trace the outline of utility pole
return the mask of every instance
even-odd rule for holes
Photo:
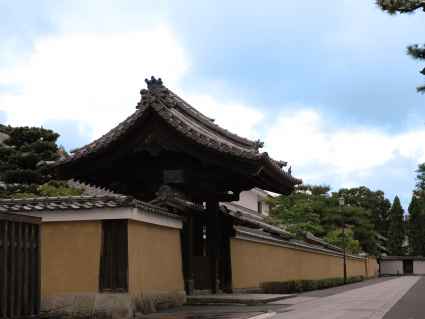
[[[343,212],[343,208],[345,204],[345,201],[343,197],[340,197],[339,199],[339,203],[342,220],[342,225],[343,245],[343,268],[344,284],[348,283],[347,282],[347,261],[346,263],[347,256],[346,249],[347,243],[345,233],[345,227],[346,229],[345,221],[345,217]]]

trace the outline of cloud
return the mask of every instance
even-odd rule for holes
[[[91,140],[92,129],[86,125],[84,125],[80,122],[75,120],[49,120],[44,123],[44,127],[54,130],[56,132],[60,132],[60,136],[58,140],[58,144],[65,147],[66,149],[71,150],[78,148],[90,142]]]
[[[74,20],[80,13],[68,17],[60,15],[61,24],[58,33],[34,37],[32,50],[19,54],[13,44],[3,44],[0,49],[0,57],[13,56],[0,66],[0,120],[13,125],[43,125],[56,129],[62,136],[61,142],[69,149],[84,144],[106,132],[133,112],[146,77],[153,75],[162,77],[168,87],[208,116],[215,118],[217,123],[238,134],[252,138],[264,137],[267,149],[275,158],[290,161],[295,175],[310,183],[324,183],[336,186],[376,185],[398,193],[399,189],[385,184],[393,181],[406,189],[412,185],[412,168],[417,162],[425,161],[424,129],[412,129],[389,132],[376,126],[392,114],[400,120],[399,113],[387,108],[391,100],[400,108],[399,99],[392,97],[371,101],[371,96],[384,87],[386,97],[388,91],[395,92],[393,88],[369,83],[375,74],[386,74],[375,68],[386,64],[375,63],[377,58],[372,55],[374,63],[357,69],[357,77],[368,87],[364,91],[355,80],[356,69],[351,68],[349,83],[339,77],[350,66],[344,63],[349,55],[341,55],[342,51],[350,52],[353,47],[366,52],[374,38],[363,39],[355,26],[361,20],[350,20],[349,28],[335,28],[333,22],[326,22],[325,35],[307,42],[318,50],[300,50],[296,41],[280,36],[287,33],[298,39],[310,34],[316,25],[296,34],[284,26],[295,26],[293,21],[281,26],[285,32],[269,32],[270,37],[242,37],[239,30],[216,25],[216,16],[194,28],[194,21],[182,16],[188,29],[185,35],[175,33],[182,21],[176,21],[172,27],[157,17],[140,27],[138,12],[129,20],[119,14],[116,18],[114,6],[104,23],[93,23],[92,16]],[[271,31],[282,23],[278,13],[272,25],[266,26],[262,20],[253,25],[251,19],[243,21],[254,30],[245,34],[254,34],[259,23]],[[375,126],[358,126],[360,111],[363,124],[376,117],[380,121],[372,121]],[[287,100],[302,100],[302,105],[285,105],[278,109]],[[267,112],[275,118],[266,117],[260,104],[267,105]],[[398,79],[414,93],[414,85]],[[313,53],[319,55],[306,58],[301,52]],[[368,103],[359,103],[358,96],[364,96]],[[310,79],[320,77],[321,81],[305,81],[305,75]],[[341,118],[345,117],[347,127],[341,128]],[[7,54],[5,47],[13,47],[13,54]],[[386,106],[385,112],[379,107],[371,108],[373,104]],[[385,41],[387,49],[392,39],[387,36]],[[304,107],[317,102],[321,107]],[[338,50],[331,50],[332,43],[337,43]],[[413,118],[419,118],[421,113],[412,113]],[[383,26],[380,19],[373,27]],[[200,21],[209,18],[196,15]],[[115,26],[125,20],[121,29]],[[391,18],[382,13],[382,20]],[[328,63],[316,63],[324,58]],[[410,109],[412,103],[406,103],[406,109]],[[275,37],[287,39],[279,42]],[[202,10],[209,16],[210,10]],[[109,21],[113,15],[115,23]],[[248,98],[255,103],[242,100]],[[336,119],[328,118],[331,113]],[[239,94],[243,99],[233,97]],[[87,29],[88,24],[95,26]]]
[[[7,117],[6,118],[6,113],[2,111],[0,111],[0,124],[2,124],[6,123]]]
[[[105,132],[133,111],[139,99],[139,90],[144,84],[144,79],[151,74],[166,78],[171,87],[182,76],[189,65],[183,48],[178,44],[174,35],[165,25],[157,28],[141,32],[103,33],[68,33],[38,38],[30,55],[24,55],[18,63],[8,68],[0,68],[0,85],[18,87],[20,93],[7,91],[0,93],[0,110],[7,112],[10,125],[40,125],[49,120],[74,120],[91,128],[93,137]]]
[[[190,104],[195,106],[201,112],[215,119],[215,123],[240,135],[246,137],[253,139],[257,139],[260,134],[259,127],[265,117],[256,107],[235,101],[224,101],[208,95],[193,94],[184,97]]]
[[[167,26],[163,25],[143,32],[95,33],[66,33],[42,37],[36,40],[33,51],[22,56],[18,63],[7,68],[0,68],[0,86],[15,88],[11,90],[0,91],[0,111],[7,113],[8,123],[16,126],[29,125],[44,125],[56,129],[62,136],[61,142],[68,148],[79,146],[103,134],[134,112],[136,105],[140,98],[138,91],[145,86],[144,79],[151,75],[160,76],[172,90],[185,92],[180,95],[207,115],[215,118],[217,123],[232,129],[237,133],[245,136],[254,137],[257,132],[256,127],[263,115],[254,108],[237,101],[228,101],[203,92],[178,89],[184,85],[184,78],[190,68],[188,54],[178,42],[175,34]],[[242,115],[244,120],[233,121]],[[73,131],[72,137],[66,135]]]
[[[275,157],[287,160],[293,165],[295,174],[301,176],[307,183],[328,183],[335,180],[335,186],[355,186],[371,177],[391,163],[403,161],[419,163],[425,161],[425,146],[422,142],[425,138],[425,129],[419,128],[399,133],[388,133],[377,128],[365,127],[340,127],[315,109],[307,108],[303,109],[299,107],[296,111],[282,113],[266,134],[266,142],[267,150]],[[393,171],[394,174],[400,174],[400,169]],[[387,173],[391,175],[391,171],[386,169]]]

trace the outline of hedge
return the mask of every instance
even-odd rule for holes
[[[260,285],[261,289],[266,293],[299,293],[309,291],[329,288],[344,285],[344,278],[326,278],[328,279],[312,280],[296,280],[281,282],[265,282]],[[359,282],[364,280],[364,276],[355,276],[347,278],[347,283],[352,283]]]

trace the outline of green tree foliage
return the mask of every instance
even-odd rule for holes
[[[353,240],[358,241],[362,250],[371,254],[377,254],[376,235],[373,222],[368,210],[362,207],[352,205],[349,203],[343,207],[339,207],[338,200],[340,196],[339,192],[330,194],[330,188],[327,186],[320,186],[304,185],[288,196],[280,196],[275,198],[271,201],[272,207],[271,217],[284,226],[289,231],[296,234],[308,231],[314,235],[320,237],[324,237],[335,238],[335,232],[345,226],[351,227]]]
[[[273,211],[273,216],[278,222],[283,224],[287,230],[295,234],[299,234],[303,232],[310,232],[316,235],[323,235],[325,232],[323,227],[320,222],[325,210],[328,208],[329,187],[304,185],[289,196],[280,196],[273,199],[271,203],[274,208]]]
[[[399,199],[397,195],[394,199],[393,204],[390,210],[390,224],[388,234],[388,246],[390,255],[400,256],[405,254],[404,250],[403,245],[405,239],[404,216],[404,212]]]
[[[56,143],[59,135],[51,130],[33,127],[15,127],[0,125],[0,134],[2,138],[0,142],[0,197],[24,197],[45,196],[76,195],[78,191],[68,187],[64,183],[56,182],[48,182],[51,178],[46,167],[41,163],[57,160],[59,156],[59,149]]]
[[[417,173],[416,178],[416,184],[415,191],[419,196],[421,192],[422,193],[425,192],[425,163],[421,163],[423,164],[419,164],[418,168],[415,172]]]
[[[425,221],[424,200],[420,197],[414,194],[410,203],[408,210],[409,214],[408,219],[408,230],[409,254],[416,256],[425,256],[425,240],[424,242],[425,234]]]
[[[414,255],[418,255],[425,256],[425,185],[425,163],[423,163],[418,166],[416,178],[416,184],[408,210],[409,213],[407,226],[408,230],[409,254]]]
[[[331,244],[332,244],[339,247],[345,247],[348,253],[358,254],[361,250],[360,243],[358,240],[354,239],[354,233],[352,229],[348,228],[343,231],[342,227],[334,230],[329,232],[324,239]]]
[[[402,13],[400,14],[412,13],[420,9],[425,12],[425,0],[377,0],[378,6],[383,10],[391,14]],[[416,44],[407,47],[407,53],[415,59],[425,60],[425,46],[421,46]],[[425,85],[417,87],[417,92],[425,93]],[[425,75],[425,68],[420,71],[421,74]]]
[[[373,224],[376,231],[383,236],[387,236],[389,224],[389,211],[391,204],[382,191],[373,191],[364,186],[347,189],[341,189],[334,195],[336,196],[344,198],[346,204],[351,206],[363,208],[369,216],[369,219]]]

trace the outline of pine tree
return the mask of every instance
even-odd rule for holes
[[[408,209],[409,213],[408,222],[408,232],[409,250],[409,254],[415,256],[425,255],[425,247],[424,243],[425,233],[425,213],[424,209],[423,200],[419,196],[414,194]]]
[[[404,211],[400,203],[398,196],[397,195],[394,199],[392,206],[390,210],[390,222],[388,234],[388,240],[389,238],[388,246],[390,254],[398,256],[404,255],[403,243],[405,238],[404,219]]]
[[[425,163],[423,163],[419,165],[417,170],[415,172],[417,173],[416,178],[416,187],[415,192],[418,194],[425,191]]]
[[[66,184],[52,181],[47,166],[42,164],[47,162],[57,160],[61,151],[56,142],[60,135],[48,129],[33,127],[15,127],[0,125],[0,198],[5,197],[24,197],[47,196],[72,195],[77,195],[82,192],[70,188]]]
[[[380,8],[390,14],[394,14],[399,13],[403,14],[407,13],[411,13],[419,9],[425,12],[425,0],[377,0],[377,3]],[[425,45],[421,46],[416,44],[407,47],[407,53],[415,59],[421,60],[425,60]],[[425,85],[417,87],[417,92],[425,93]],[[420,71],[421,74],[425,75],[425,68]]]

